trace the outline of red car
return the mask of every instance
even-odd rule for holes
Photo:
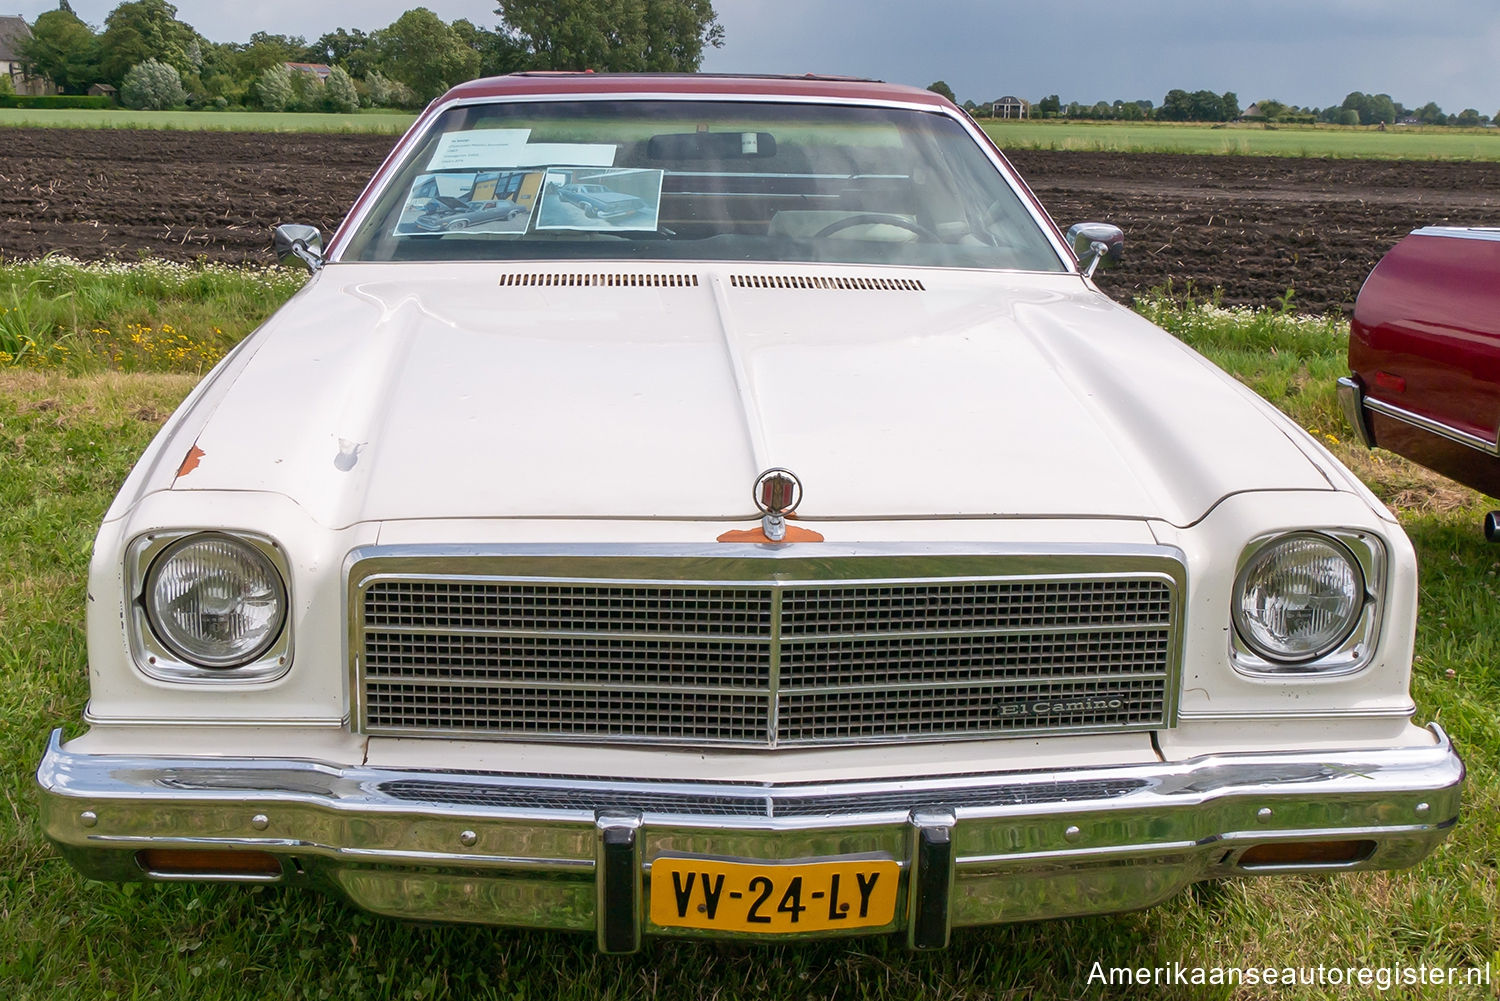
[[[1405,237],[1377,264],[1359,294],[1353,316],[1349,353],[1350,377],[1339,380],[1339,395],[1347,418],[1365,445],[1384,447],[1491,496],[1500,496],[1500,306],[1500,228],[1426,227]],[[1486,534],[1500,542],[1500,512],[1486,518]]]

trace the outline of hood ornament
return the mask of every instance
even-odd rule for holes
[[[796,510],[802,499],[802,486],[799,479],[789,469],[774,467],[761,473],[755,482],[752,494],[756,506],[763,514],[762,526],[765,537],[772,542],[784,541],[787,532],[786,517]]]

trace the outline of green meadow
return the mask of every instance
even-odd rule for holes
[[[31,127],[202,130],[273,132],[346,133],[355,132],[400,135],[416,119],[413,113],[381,109],[351,114],[329,113],[285,113],[238,111],[137,111],[122,109],[40,109],[0,108],[0,126]]]
[[[981,126],[1002,148],[1118,152],[1177,153],[1430,160],[1500,160],[1500,129],[1461,129],[1393,126],[1382,131],[1374,127],[1316,126],[1289,125],[1270,128],[1258,124],[1236,123],[1229,125],[1010,120],[979,119]]]
[[[1287,125],[1270,128],[1260,124],[1234,123],[1228,125],[979,119],[980,125],[1002,148],[1126,152],[1149,152],[1433,160],[1500,160],[1500,129],[1466,129],[1427,127],[1363,127]],[[411,113],[381,109],[352,114],[227,111],[223,112],[0,108],[0,126],[297,132],[401,134],[417,117]]]

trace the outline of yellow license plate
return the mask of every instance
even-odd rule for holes
[[[895,918],[899,864],[890,859],[859,859],[791,863],[663,857],[652,861],[649,904],[651,921],[658,926],[677,927],[756,934],[839,930],[889,925]]]

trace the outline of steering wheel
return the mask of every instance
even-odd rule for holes
[[[833,235],[855,226],[874,225],[888,225],[903,229],[929,242],[943,242],[939,235],[918,223],[899,215],[883,213],[860,213],[834,221],[813,234],[813,239],[819,239]]]

